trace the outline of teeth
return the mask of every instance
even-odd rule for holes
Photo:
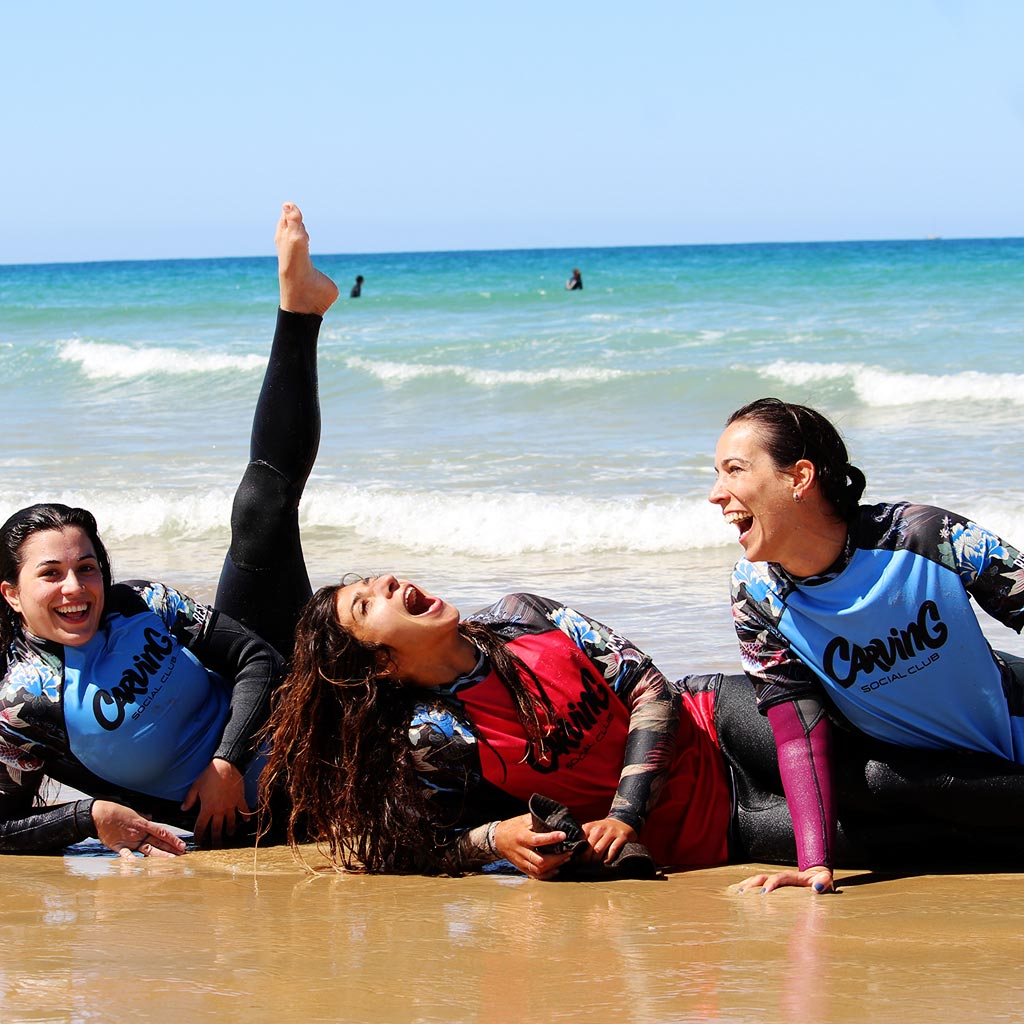
[[[727,512],[724,516],[727,523],[734,525],[743,522],[752,518],[749,514],[742,512]]]
[[[54,609],[58,614],[65,615],[70,615],[85,612],[88,608],[88,604],[79,604],[81,605],[65,606]]]

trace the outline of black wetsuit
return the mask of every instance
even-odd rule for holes
[[[318,450],[321,424],[317,378],[317,339],[322,318],[313,314],[295,314],[279,310],[273,345],[252,426],[249,463],[235,495],[231,521],[231,541],[214,604],[267,640],[287,659],[291,654],[298,615],[312,593],[301,545],[298,515],[299,502]]]

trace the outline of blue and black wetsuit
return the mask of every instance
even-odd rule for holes
[[[232,521],[232,544],[223,569],[214,609],[199,604],[170,588],[145,581],[117,584],[109,591],[98,636],[80,647],[66,647],[22,634],[7,656],[0,688],[0,850],[28,852],[56,849],[96,835],[91,813],[94,798],[121,802],[156,820],[191,828],[195,812],[184,815],[179,806],[192,783],[214,756],[229,761],[245,774],[247,802],[255,806],[255,735],[266,722],[271,696],[292,646],[295,622],[311,591],[299,541],[297,505],[320,441],[315,352],[321,317],[280,311],[269,366],[253,424],[251,462],[237,492]],[[54,807],[35,805],[43,776],[90,794],[90,798]]]
[[[990,776],[1004,778],[1001,791],[975,781],[967,790],[976,794],[958,805],[957,787],[920,786],[917,803],[983,825],[1019,818],[1022,801],[1014,766],[1024,764],[1024,684],[1017,659],[993,651],[984,638],[970,601],[1016,631],[1024,627],[1024,559],[1020,552],[966,518],[938,508],[902,503],[862,507],[851,525],[845,549],[836,564],[820,576],[797,580],[776,564],[741,561],[734,571],[732,589],[733,615],[744,667],[755,686],[759,705],[770,717],[781,747],[793,751],[799,775],[790,801],[798,831],[822,839],[811,843],[810,864],[828,863],[831,812],[826,798],[807,794],[827,792],[831,769],[827,744],[816,746],[810,740],[828,726],[825,713],[845,727],[900,747],[986,754]]]

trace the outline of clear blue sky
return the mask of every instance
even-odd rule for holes
[[[0,16],[3,147],[0,180],[7,207],[0,232],[0,262],[266,254],[280,200],[298,201],[311,225],[315,252],[332,252],[830,239],[1024,235],[1024,4],[1019,0],[684,0],[490,3],[411,0],[167,3],[6,3]]]

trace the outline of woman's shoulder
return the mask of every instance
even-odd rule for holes
[[[888,550],[907,549],[925,554],[930,553],[947,543],[952,535],[969,528],[980,529],[969,517],[935,505],[906,501],[861,505],[855,527],[857,547],[871,547]]]
[[[130,579],[113,585],[108,594],[105,616],[119,614],[127,617],[148,611],[168,621],[182,616],[188,620],[204,619],[210,610],[175,588],[161,582],[143,579]]]
[[[749,601],[761,602],[767,600],[772,595],[783,596],[789,584],[788,578],[776,568],[773,563],[751,561],[743,557],[734,566],[731,581],[732,600],[734,604]]]
[[[542,623],[551,628],[551,615],[564,606],[562,602],[530,593],[519,592],[506,595],[495,602],[466,616],[466,621],[473,622],[493,627],[504,625],[536,625]]]

